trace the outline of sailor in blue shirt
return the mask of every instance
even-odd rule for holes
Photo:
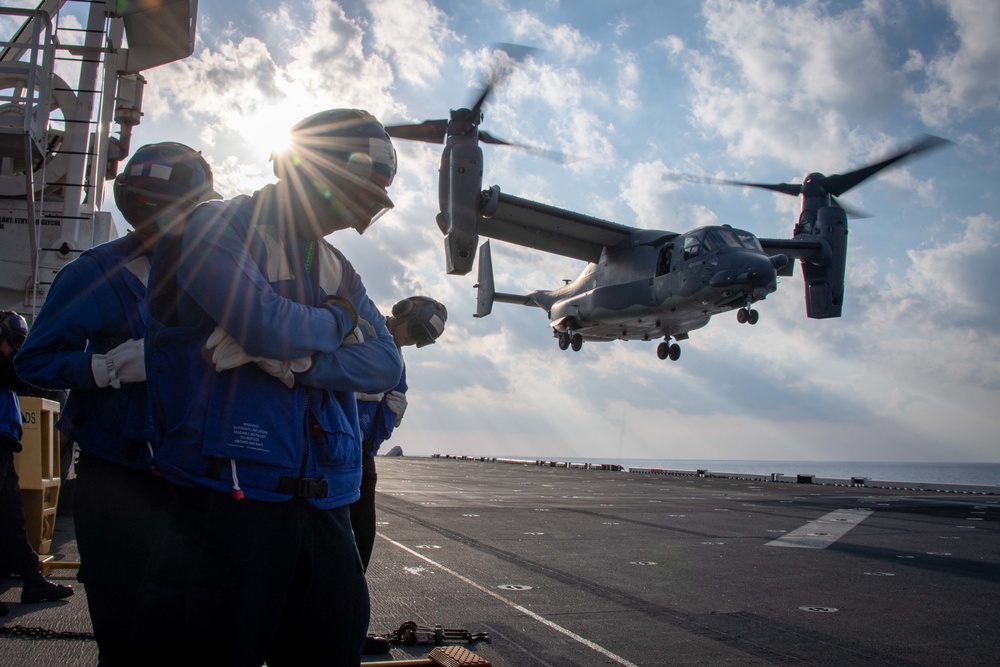
[[[368,593],[346,506],[357,498],[361,474],[361,446],[354,392],[381,392],[396,386],[403,368],[392,338],[352,264],[323,237],[342,228],[362,232],[392,204],[386,191],[396,172],[396,154],[382,125],[366,111],[335,109],[310,116],[292,128],[290,148],[273,158],[278,182],[249,195],[201,205],[190,215],[181,243],[160,244],[154,258],[147,301],[150,311],[145,360],[156,436],[155,462],[172,487],[171,525],[163,533],[142,590],[136,641],[146,664],[180,664],[194,659],[203,664],[248,665],[358,665],[369,616]]]
[[[9,574],[11,569],[22,578],[23,586],[20,599],[23,604],[60,600],[73,595],[73,587],[47,581],[41,573],[38,558],[27,538],[25,517],[18,475],[14,465],[14,454],[22,451],[22,418],[18,398],[13,386],[20,383],[12,369],[5,367],[0,376],[0,559]],[[28,331],[26,320],[14,311],[2,311],[0,315],[0,363],[7,366],[24,341]],[[10,609],[0,601],[0,616],[8,615]]]
[[[101,666],[134,664],[127,647],[138,585],[153,540],[162,528],[167,488],[156,476],[150,453],[143,342],[146,332],[145,292],[153,250],[162,235],[176,230],[186,213],[200,202],[214,197],[212,169],[199,153],[180,143],[169,142],[145,145],[136,151],[114,183],[115,202],[134,232],[91,249],[59,271],[14,363],[22,380],[42,388],[71,390],[58,426],[64,436],[77,442],[80,449],[73,516],[81,559],[80,580],[85,586]]]
[[[374,459],[382,443],[390,438],[395,428],[400,425],[408,403],[406,398],[407,386],[405,368],[399,383],[391,391],[377,394],[357,393],[357,398],[364,453],[360,498],[350,506],[352,524],[363,563],[367,570],[372,553],[376,530],[375,496],[377,473]],[[412,296],[395,303],[386,324],[402,357],[402,347],[414,345],[418,348],[435,343],[444,331],[448,311],[443,304],[426,296]]]

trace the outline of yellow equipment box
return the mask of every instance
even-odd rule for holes
[[[28,540],[38,554],[47,554],[50,548],[55,522],[60,486],[60,435],[55,425],[60,413],[59,402],[31,397],[19,397],[23,423],[23,434],[22,439],[23,451],[14,455],[15,468],[20,480]]]

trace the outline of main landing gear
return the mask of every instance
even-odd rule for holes
[[[754,309],[750,308],[748,303],[746,307],[740,308],[737,312],[737,321],[741,324],[747,323],[754,326],[759,320],[759,313]]]
[[[660,360],[664,360],[668,358],[672,361],[676,361],[680,358],[681,352],[680,346],[676,343],[669,343],[671,337],[667,336],[664,341],[659,344],[656,351],[657,356]]]
[[[572,333],[563,331],[565,332],[559,332],[557,337],[558,345],[561,350],[565,350],[571,347],[573,351],[577,352],[581,350],[583,343],[583,337],[578,333]]]

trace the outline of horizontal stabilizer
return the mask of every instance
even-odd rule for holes
[[[478,281],[476,286],[478,290],[477,301],[477,311],[474,316],[478,318],[484,317],[490,314],[494,302],[498,302],[536,307],[541,307],[531,296],[502,293],[496,293],[495,288],[489,240],[480,247],[479,256]]]

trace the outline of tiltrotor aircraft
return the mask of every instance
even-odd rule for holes
[[[470,108],[451,110],[450,119],[430,120],[417,125],[386,126],[390,136],[445,144],[440,162],[438,224],[444,235],[448,274],[466,275],[472,268],[479,235],[589,262],[578,278],[552,290],[538,290],[522,296],[495,291],[489,241],[479,249],[477,318],[490,314],[494,301],[538,307],[546,312],[560,349],[581,350],[584,341],[664,339],[656,348],[658,358],[677,360],[682,350],[676,341],[687,340],[691,331],[705,326],[713,316],[734,309],[739,323],[755,324],[760,317],[753,305],[777,289],[777,276],[792,276],[795,260],[799,260],[803,272],[807,317],[821,319],[842,315],[847,241],[847,210],[835,199],[883,169],[903,159],[946,143],[944,139],[928,136],[881,161],[840,175],[809,174],[801,184],[772,184],[724,181],[713,182],[767,189],[801,197],[801,212],[790,239],[767,239],[727,225],[701,227],[682,233],[634,228],[505,194],[496,185],[483,189],[483,152],[479,143],[512,145],[480,129],[483,116],[481,109],[497,81],[493,79]]]

